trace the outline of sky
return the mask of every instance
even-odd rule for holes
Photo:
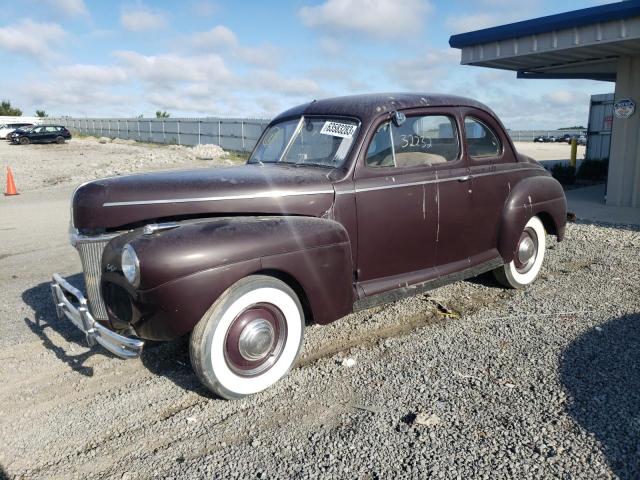
[[[252,1],[195,0],[169,1],[133,0],[25,0],[2,2],[0,10],[0,99],[7,99],[29,116],[39,108],[54,116],[107,117],[155,116],[156,109],[169,112],[172,117],[199,117],[210,116],[268,118],[288,108],[313,99],[367,92],[393,92],[450,93],[474,98],[491,106],[510,129],[548,129],[587,124],[590,94],[613,92],[614,83],[574,80],[521,80],[512,72],[460,65],[460,51],[448,46],[450,35],[611,2],[563,0],[312,0]]]

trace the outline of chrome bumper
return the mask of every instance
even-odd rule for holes
[[[144,344],[142,340],[126,337],[118,334],[98,323],[90,313],[86,299],[83,294],[64,279],[58,274],[54,274],[51,285],[52,294],[58,318],[62,319],[64,315],[81,330],[85,333],[89,346],[93,346],[97,343],[121,358],[136,358],[141,354]],[[74,301],[69,300],[69,295]]]

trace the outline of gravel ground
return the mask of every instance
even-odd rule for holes
[[[640,478],[640,243],[640,229],[624,225],[569,224],[566,241],[558,244],[549,237],[550,248],[539,280],[526,291],[502,290],[487,276],[449,286],[387,306],[350,315],[329,326],[308,326],[300,365],[275,387],[250,398],[232,402],[215,399],[200,387],[190,367],[186,339],[147,349],[141,359],[124,361],[82,346],[82,336],[66,323],[56,321],[47,285],[51,271],[60,271],[81,284],[79,259],[66,240],[69,187],[54,187],[0,200],[0,380],[0,476],[23,478],[427,478],[611,478],[634,479]]]

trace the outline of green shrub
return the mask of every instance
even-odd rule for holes
[[[562,184],[565,185],[570,185],[575,183],[576,177],[576,171],[575,167],[558,163],[552,166],[551,171],[552,176]]]
[[[579,180],[600,181],[604,181],[607,177],[609,160],[586,160],[581,163],[577,173],[577,177]]]

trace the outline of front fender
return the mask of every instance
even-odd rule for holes
[[[534,216],[539,216],[543,223],[548,233],[555,234],[559,242],[563,239],[566,223],[566,198],[560,183],[551,176],[538,176],[526,178],[518,182],[512,189],[506,202],[502,213],[498,245],[499,252],[505,262],[513,260],[520,235],[529,219]]]
[[[306,301],[317,323],[327,323],[351,312],[354,298],[352,279],[353,269],[348,234],[342,225],[334,221],[320,218],[283,216],[279,217],[242,217],[210,219],[186,223],[174,229],[162,231],[149,235],[136,231],[121,236],[111,241],[103,255],[103,291],[105,282],[114,282],[125,288],[121,274],[110,271],[119,268],[119,253],[125,243],[131,244],[138,255],[141,274],[139,288],[125,287],[132,298],[136,313],[130,322],[141,337],[152,339],[169,339],[189,332],[215,300],[236,281],[252,273],[265,272],[281,276],[300,289],[301,300]]]

